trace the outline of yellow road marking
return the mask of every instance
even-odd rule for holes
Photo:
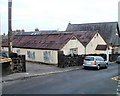
[[[113,77],[112,80],[120,81],[120,76],[115,76],[117,77]]]

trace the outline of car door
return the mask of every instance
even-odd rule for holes
[[[99,58],[101,62],[101,66],[104,67],[106,66],[106,64],[103,58],[101,57]]]

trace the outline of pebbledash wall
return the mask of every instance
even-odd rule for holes
[[[105,51],[98,50],[100,51],[96,50],[95,50],[98,44],[99,45],[107,45],[105,41],[103,39],[99,33],[95,34],[93,38],[91,40],[87,45],[85,51],[86,49],[86,54],[103,54],[107,52]]]
[[[63,51],[65,55],[68,55],[74,53],[79,55],[84,54],[84,50],[85,52],[84,47],[82,44],[77,38],[73,36],[71,39],[72,40],[67,41],[69,42],[59,51]]]
[[[65,55],[67,55],[71,53],[71,49],[72,50],[76,49],[77,51],[76,55],[77,54],[80,54],[78,55],[84,54],[84,46],[80,43],[78,39],[74,37],[74,39],[69,40],[65,46],[64,44],[64,47],[59,50],[48,50],[34,49],[20,48],[12,48],[12,51],[19,54],[20,55],[26,55],[26,60],[29,61],[36,62],[40,62],[50,64],[58,64],[58,51],[63,51]],[[8,51],[8,48],[7,47],[3,47],[4,52],[5,51]]]
[[[12,51],[16,53],[18,53],[18,55],[26,55],[26,61],[38,62],[52,64],[58,64],[58,57],[57,59],[58,55],[58,51],[56,50],[47,50],[33,49],[19,48],[12,48]],[[7,50],[9,49],[4,47],[3,50],[5,51],[9,51]]]

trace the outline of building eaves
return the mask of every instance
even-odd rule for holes
[[[94,31],[76,31],[78,32],[74,32],[74,34],[77,38],[83,45],[85,48],[89,42],[90,42],[97,32],[97,31],[92,32]]]

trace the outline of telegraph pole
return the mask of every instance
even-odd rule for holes
[[[12,0],[8,0],[8,45],[9,57],[11,52],[12,54]]]
[[[118,41],[118,40],[120,37],[120,0],[118,3],[118,21],[117,28],[118,34],[115,35],[117,35],[119,35],[119,38],[118,36],[117,37],[117,43]],[[117,92],[117,96],[120,96],[120,79],[119,81],[120,77],[120,65],[118,63],[118,81]],[[118,45],[118,47],[119,47],[119,46]]]

